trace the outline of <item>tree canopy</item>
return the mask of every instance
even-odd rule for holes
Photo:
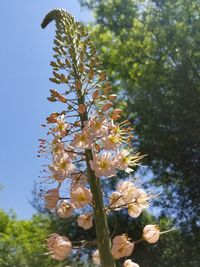
[[[123,0],[109,0],[105,1],[99,0],[81,0],[82,5],[87,7],[94,11],[96,21],[92,31],[98,43],[98,47],[110,75],[121,95],[127,112],[132,120],[139,138],[133,145],[138,147],[139,151],[147,155],[143,162],[153,171],[154,177],[152,181],[156,186],[163,187],[163,193],[157,204],[163,204],[165,208],[165,213],[172,215],[179,219],[180,225],[184,222],[187,229],[198,228],[200,211],[199,179],[200,171],[200,138],[199,134],[200,124],[200,71],[199,67],[200,57],[199,47],[200,31],[200,2],[196,0],[191,1],[179,0],[175,1],[169,0],[153,0],[147,1]]]

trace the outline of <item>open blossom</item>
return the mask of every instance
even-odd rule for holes
[[[132,203],[134,204],[129,204],[128,207],[128,213],[131,217],[135,218],[139,216],[141,214],[142,210],[136,203]]]
[[[84,173],[77,172],[77,174],[75,171],[74,173],[70,175],[70,176],[72,180],[72,184],[74,185],[78,184],[85,185],[88,181],[88,180]]]
[[[59,217],[63,218],[67,218],[71,217],[74,210],[74,205],[69,202],[66,200],[62,200],[58,203],[57,208],[57,213]]]
[[[156,243],[159,239],[160,235],[160,231],[158,226],[156,225],[146,225],[143,230],[143,233],[142,238],[149,243]]]
[[[117,186],[117,190],[120,194],[121,192],[122,198],[126,204],[128,204],[134,202],[137,194],[137,187],[135,187],[133,183],[129,181],[124,181],[120,183]]]
[[[74,139],[71,143],[71,147],[72,146],[77,148],[86,149],[92,148],[93,143],[93,139],[90,135],[90,133],[85,127],[80,133],[76,133],[74,137]]]
[[[53,233],[48,237],[47,242],[48,250],[52,253],[52,257],[57,260],[60,261],[64,260],[70,254],[72,249],[72,245],[68,238],[63,236],[61,236],[55,233]]]
[[[94,264],[99,265],[100,265],[100,259],[99,250],[97,250],[93,253],[92,257]]]
[[[102,154],[98,154],[100,155],[94,154],[93,155],[93,160],[90,160],[90,165],[91,169],[95,171],[95,175],[98,177],[104,176],[106,177],[110,177],[115,175],[117,171],[116,168],[115,162],[111,153],[109,152],[105,152]]]
[[[112,193],[109,199],[109,204],[110,208],[112,208],[116,210],[117,210],[121,209],[124,204],[125,206],[125,202],[123,200],[121,193],[120,193],[116,191]]]
[[[118,152],[117,157],[118,170],[119,169],[123,170],[127,172],[129,172],[127,173],[134,171],[129,167],[134,167],[134,166],[138,165],[142,157],[138,153],[136,154],[131,155],[129,151],[124,149],[122,151]]]
[[[135,218],[139,216],[141,213],[143,209],[147,208],[149,204],[148,199],[149,201],[149,197],[146,192],[145,192],[141,189],[137,189],[134,196],[134,203],[129,204],[128,207],[128,212],[130,216]]]
[[[50,167],[49,168],[52,173],[52,178],[56,180],[57,181],[62,182],[74,169],[75,168],[72,162],[72,160],[68,153],[64,152],[58,155],[57,153],[52,164],[48,166]]]
[[[52,209],[56,208],[57,203],[59,199],[59,189],[57,188],[53,189],[51,189],[47,191],[44,195],[45,203],[45,207],[48,209]]]
[[[52,129],[53,132],[57,133],[62,137],[66,136],[67,134],[67,129],[69,129],[69,124],[65,122],[64,118],[64,114],[63,116],[62,114],[60,118],[57,118],[57,126]]]
[[[138,206],[142,209],[144,209],[148,207],[149,205],[149,198],[150,198],[148,194],[143,190],[141,189],[137,189],[136,195],[135,197],[135,201]]]
[[[129,259],[125,261],[123,267],[139,267],[139,265],[138,264],[133,262]]]
[[[59,154],[63,152],[64,150],[64,144],[61,140],[61,139],[56,137],[56,138],[53,139],[51,143],[51,151],[54,157],[56,154]]]
[[[71,201],[74,205],[77,208],[81,208],[88,204],[92,202],[92,196],[91,191],[84,186],[82,185],[76,184],[78,185],[73,186],[71,190]]]
[[[89,121],[85,122],[85,128],[88,128],[90,132],[90,135],[93,139],[104,136],[105,134],[107,135],[108,130],[107,121],[105,117],[101,117],[103,118],[90,118]]]
[[[109,134],[111,135],[106,136],[102,138],[103,144],[105,150],[116,150],[119,146],[121,143],[121,139],[119,135]]]
[[[92,213],[86,213],[88,214],[83,214],[78,216],[77,220],[77,224],[82,228],[86,230],[90,229],[93,225],[93,220]]]
[[[134,248],[134,244],[127,240],[129,239],[124,235],[120,235],[113,238],[112,243],[111,253],[114,258],[117,259],[124,257],[129,256],[132,254]]]

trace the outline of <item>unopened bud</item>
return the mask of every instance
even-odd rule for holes
[[[109,98],[107,99],[112,100],[116,99],[117,95],[116,94],[112,94],[107,97]]]
[[[114,115],[117,115],[122,113],[124,111],[120,109],[114,109],[113,112]]]
[[[97,99],[99,96],[99,90],[95,90],[92,95],[93,100]]]
[[[67,100],[63,95],[59,94],[58,99],[61,101],[59,102],[66,103],[67,101]]]
[[[94,74],[95,74],[93,69],[90,69],[88,76],[90,80],[92,80],[94,76]]]
[[[157,242],[159,239],[160,235],[160,231],[158,226],[156,225],[146,225],[143,230],[143,233],[142,238],[149,243],[153,243],[152,244]]]
[[[93,225],[93,222],[92,213],[86,213],[88,214],[83,214],[78,216],[77,221],[78,225],[85,230],[86,230],[90,229]]]
[[[99,80],[102,81],[106,80],[106,72],[101,72],[99,75]]]
[[[102,108],[102,112],[103,110],[104,112],[110,109],[113,105],[113,104],[109,102],[105,104],[104,104]]]
[[[133,262],[129,259],[125,261],[123,267],[139,267],[139,265],[138,264]]]
[[[44,195],[44,197],[46,204],[45,202],[45,207],[48,209],[54,209],[56,206],[59,199],[59,189],[57,188],[53,189],[51,189],[47,191]]]
[[[85,113],[86,109],[85,105],[81,104],[80,103],[78,110],[80,114],[81,114]]]
[[[75,84],[75,86],[77,90],[81,90],[82,85],[80,80],[77,80]]]

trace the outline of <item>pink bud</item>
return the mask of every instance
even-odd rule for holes
[[[117,95],[116,94],[112,94],[107,97],[109,98],[107,99],[112,100],[116,99]]]
[[[102,112],[103,110],[104,112],[110,109],[113,105],[113,104],[109,102],[105,104],[104,104],[102,108]]]
[[[99,96],[99,90],[95,90],[95,91],[92,95],[93,100],[97,99]]]
[[[86,110],[85,105],[81,104],[80,103],[78,110],[80,114],[86,113],[85,112]]]

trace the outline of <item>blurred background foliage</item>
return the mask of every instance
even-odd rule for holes
[[[163,235],[158,243],[154,245],[139,242],[134,251],[133,260],[143,267],[187,267],[200,267],[200,196],[199,192],[200,184],[200,73],[200,0],[148,0],[144,1],[128,0],[80,0],[82,6],[92,11],[95,19],[89,28],[108,74],[120,99],[118,106],[124,108],[124,117],[131,120],[135,128],[136,135],[132,146],[146,156],[143,162],[148,168],[138,170],[141,176],[145,175],[146,179],[145,186],[156,191],[162,191],[161,195],[154,201],[153,206],[157,211],[152,214],[145,212],[135,220],[131,219],[126,213],[121,211],[109,216],[109,223],[112,235],[126,233],[135,240],[140,238],[143,226],[150,223],[158,223],[163,231],[177,224],[177,229],[169,234]],[[75,219],[61,220],[44,209],[37,200],[33,198],[34,205],[39,213],[30,220],[24,221],[18,221],[14,214],[7,214],[3,211],[0,212],[0,266],[32,267],[41,266],[52,266],[63,267],[67,265],[74,266],[93,266],[89,259],[82,249],[77,249],[71,258],[62,263],[57,262],[42,254],[46,253],[45,242],[47,235],[53,232],[69,236],[70,240],[93,240],[95,236],[94,229],[84,231],[76,227]],[[106,188],[112,188],[112,184],[108,183]],[[89,255],[94,248],[90,247],[88,251]]]

